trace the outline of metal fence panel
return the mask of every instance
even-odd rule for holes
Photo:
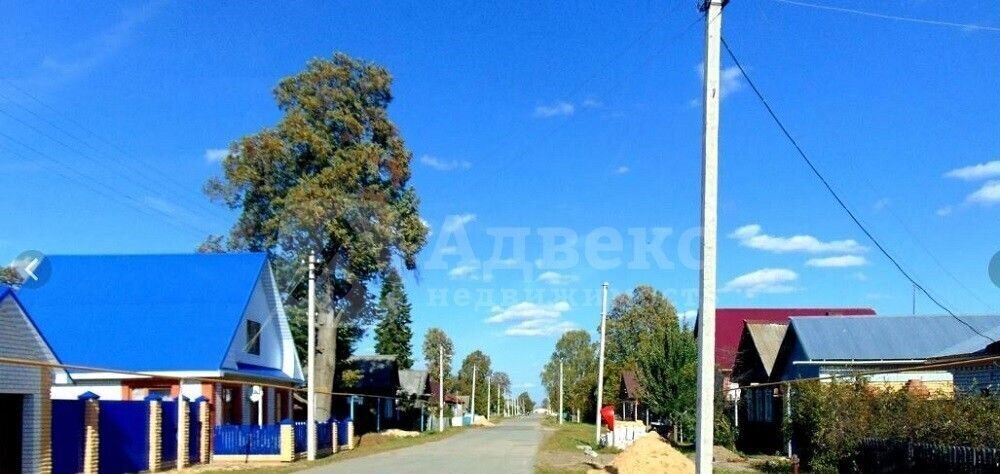
[[[141,401],[100,401],[99,431],[100,441],[99,447],[100,473],[119,474],[129,472],[136,472],[148,470],[148,457],[149,453],[148,434],[148,403]]]
[[[64,474],[77,473],[83,471],[83,458],[85,442],[85,400],[52,400],[52,470],[54,474]]]
[[[856,462],[858,471],[868,473],[921,472],[947,473],[956,472],[978,474],[1000,474],[1000,450],[991,448],[975,448],[963,446],[951,446],[872,439],[864,439],[861,444]]]
[[[194,463],[200,462],[201,452],[201,445],[202,423],[199,418],[200,412],[198,403],[189,404],[188,418],[189,422],[188,455],[189,462]]]
[[[262,426],[250,425],[221,425],[213,428],[213,450],[215,455],[246,455],[269,454],[280,454],[280,425],[266,425]]]
[[[172,462],[177,460],[177,442],[178,420],[178,402],[174,401],[170,402],[160,402],[161,414],[161,460],[164,462]]]

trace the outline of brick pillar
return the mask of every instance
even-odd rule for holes
[[[190,464],[189,454],[188,449],[190,437],[190,425],[188,405],[188,398],[181,395],[177,398],[178,410],[178,418],[177,435],[178,439],[177,452],[177,462],[176,466],[178,470],[182,469]]]
[[[162,419],[161,398],[159,395],[150,395],[145,398],[148,404],[148,411],[149,415],[148,426],[149,454],[148,452],[148,472],[158,472],[162,470],[162,451],[161,428]]]
[[[84,441],[84,451],[83,474],[97,474],[99,470],[99,396],[93,393],[88,391],[77,398],[85,402],[84,409],[84,423],[85,428]]]
[[[290,420],[286,420],[286,422],[283,422],[280,427],[280,460],[284,462],[290,462],[295,461],[296,455],[295,451],[294,432],[294,426]]]
[[[348,419],[347,424],[347,450],[354,450],[354,426],[353,419]]]
[[[52,450],[51,431],[52,409],[51,398],[52,372],[51,368],[39,367],[40,385],[38,400],[38,414],[40,418],[38,439],[39,447],[39,456],[37,466],[39,474],[50,474],[52,471]]]
[[[200,458],[198,461],[202,464],[208,464],[211,460],[211,444],[212,424],[210,416],[210,406],[208,397],[201,396],[195,400],[198,404],[199,410],[199,418],[201,425],[201,429],[199,434],[200,438]]]

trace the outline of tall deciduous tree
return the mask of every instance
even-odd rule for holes
[[[517,396],[518,403],[524,408],[526,412],[530,412],[534,410],[535,404],[528,393],[529,392],[523,392]]]
[[[606,331],[606,353],[604,403],[617,405],[620,376],[623,370],[631,370],[636,372],[642,382],[642,375],[639,371],[638,363],[642,355],[643,342],[651,338],[662,338],[665,334],[679,331],[676,309],[661,292],[647,285],[640,285],[633,290],[631,295],[622,294],[615,297],[608,315]]]
[[[392,268],[387,273],[382,284],[378,308],[380,319],[375,329],[376,351],[380,354],[394,355],[400,368],[407,369],[411,368],[413,364],[411,345],[412,332],[410,327],[411,321],[411,305],[404,290],[402,280],[396,269]]]
[[[485,414],[487,390],[486,387],[487,379],[492,373],[490,357],[481,351],[477,350],[464,357],[461,366],[457,375],[456,386],[460,394],[465,395],[471,395],[473,386],[472,378],[475,373],[476,379],[475,390],[476,388],[475,413],[480,414]]]
[[[396,257],[409,269],[415,268],[417,252],[424,246],[427,232],[418,215],[418,200],[414,188],[409,185],[411,155],[394,124],[389,120],[387,108],[392,99],[390,74],[383,67],[339,53],[328,59],[311,60],[304,71],[280,81],[275,91],[276,103],[284,115],[277,124],[236,141],[223,162],[223,176],[206,183],[207,194],[242,212],[230,234],[229,248],[268,252],[272,258],[284,260],[288,264],[302,260],[312,249],[318,256],[317,351],[316,383],[319,388],[333,386],[339,326],[361,322],[371,317],[367,282],[387,269]],[[330,416],[330,395],[317,396],[317,417],[322,420]]]
[[[564,408],[573,411],[580,410],[584,415],[591,412],[596,395],[597,363],[597,349],[588,332],[581,330],[575,330],[564,333],[557,343],[549,362],[545,365],[541,374],[541,379],[547,391],[548,397],[558,410],[559,392],[559,371],[560,361],[563,361],[563,378]]]
[[[452,341],[442,329],[438,328],[429,328],[425,335],[422,349],[426,365],[431,378],[437,379],[439,375],[439,347],[443,348],[444,355],[443,360],[444,382],[447,391],[450,387],[452,358],[454,354],[454,349]]]
[[[696,402],[697,352],[696,340],[692,332],[687,330],[671,330],[665,328],[657,330],[643,341],[639,349],[642,355],[639,359],[638,373],[643,389],[643,399],[655,414],[668,417],[681,424],[687,436],[694,426],[693,422]]]

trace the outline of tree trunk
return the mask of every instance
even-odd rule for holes
[[[326,421],[332,416],[333,396],[325,392],[333,391],[333,379],[337,361],[337,327],[340,322],[331,309],[324,311],[317,311],[316,340],[316,421]],[[327,308],[332,307],[325,300],[322,307]]]

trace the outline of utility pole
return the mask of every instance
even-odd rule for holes
[[[316,406],[315,367],[315,348],[316,338],[315,317],[316,313],[315,300],[315,253],[311,250],[308,260],[308,297],[307,310],[308,326],[307,335],[308,339],[307,348],[308,381],[307,386],[307,460],[316,460],[317,445],[315,410]]]
[[[444,432],[444,383],[443,360],[443,345],[439,345],[439,428],[439,432]]]
[[[599,361],[598,372],[597,399],[597,404],[595,418],[595,446],[600,446],[601,422],[601,410],[603,401],[604,377],[605,345],[606,324],[607,302],[608,283],[604,282],[602,286],[602,304],[600,330],[601,331],[600,338]]]
[[[720,80],[720,50],[722,10],[727,0],[704,0],[699,9],[705,13],[705,25],[706,46],[705,50],[702,179],[702,210],[701,221],[703,233],[701,247],[700,298],[700,313],[698,331],[698,361],[697,384],[698,391],[695,464],[697,474],[708,474],[712,473],[715,381],[715,362],[714,358],[716,303],[716,275],[718,159],[719,109],[721,99]]]
[[[477,365],[474,364],[473,369],[472,387],[472,391],[470,405],[470,411],[472,415],[472,422],[474,425],[476,416],[475,411],[475,405],[476,385],[477,369]]]
[[[491,412],[491,386],[492,384],[491,375],[487,377],[487,400],[486,415],[486,419],[489,420]]]
[[[563,424],[563,362],[560,358],[559,387],[559,425]]]

